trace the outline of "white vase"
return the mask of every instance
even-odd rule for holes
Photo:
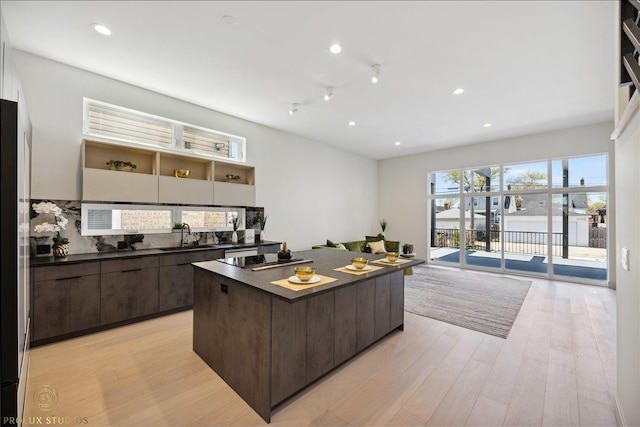
[[[237,244],[238,242],[238,236],[236,231],[235,230],[232,234],[231,239],[232,244]]]
[[[260,235],[260,242],[264,242],[265,240],[265,235],[264,230],[261,230]]]

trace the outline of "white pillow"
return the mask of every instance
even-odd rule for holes
[[[384,240],[379,240],[381,241],[373,242],[368,242],[368,245],[371,250],[371,253],[376,254],[385,254],[387,253],[384,246]]]
[[[346,247],[342,244],[340,243],[336,245],[336,249],[340,250],[347,251]]]

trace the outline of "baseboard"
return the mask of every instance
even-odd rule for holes
[[[619,400],[616,391],[612,392],[612,397],[614,401],[614,411],[616,419],[617,425],[620,426],[626,427],[627,426]]]

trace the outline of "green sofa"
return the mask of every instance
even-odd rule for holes
[[[382,234],[378,234],[377,236],[365,236],[365,240],[342,242],[335,243],[328,239],[325,245],[316,245],[312,246],[312,249],[329,248],[339,250],[338,246],[336,245],[341,244],[345,246],[346,250],[356,252],[371,253],[371,251],[367,244],[369,242],[384,240],[384,245],[387,252],[400,252],[400,241],[392,241],[386,240]]]

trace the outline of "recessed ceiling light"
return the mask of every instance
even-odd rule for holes
[[[333,91],[334,91],[334,87],[327,87],[325,92],[324,99],[326,101],[327,101],[331,100],[334,94]]]
[[[379,64],[375,64],[371,66],[371,71],[372,69],[373,74],[371,78],[372,83],[376,84],[379,80],[380,77],[381,67]]]
[[[455,95],[459,95],[465,92],[466,91],[462,88],[457,88],[451,92]]]
[[[348,124],[350,126],[355,126],[356,124],[356,122],[354,121],[349,121]]]
[[[483,124],[483,127],[487,128],[492,126],[492,123],[487,123]]]
[[[220,18],[220,19],[224,24],[231,27],[235,26],[236,22],[235,18],[233,16],[229,15],[225,15]]]
[[[329,51],[334,54],[338,54],[342,52],[342,48],[340,44],[335,43],[330,46]]]
[[[101,24],[95,23],[93,25],[92,23],[92,28],[97,32],[103,35],[108,36],[112,34],[112,31],[107,27]]]
[[[397,141],[393,144],[396,146],[402,145],[401,144],[401,142],[399,141]]]

